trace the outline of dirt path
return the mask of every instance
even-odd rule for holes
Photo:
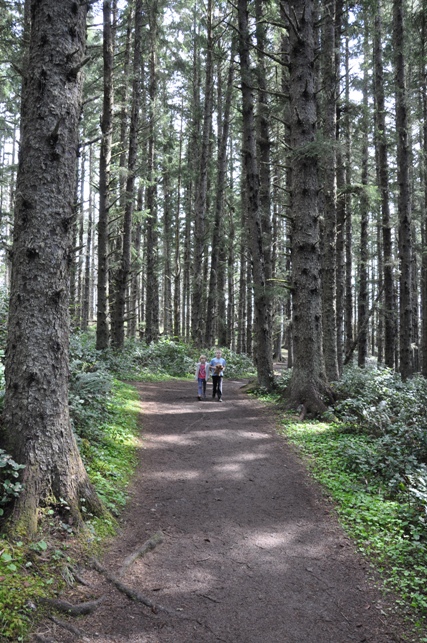
[[[52,624],[44,635],[57,643],[74,640],[104,643],[295,643],[344,643],[348,641],[379,643],[401,642],[399,625],[383,614],[383,600],[367,579],[366,564],[356,554],[315,484],[311,482],[293,450],[274,431],[274,411],[241,393],[241,382],[225,381],[223,403],[196,400],[196,383],[140,384],[143,435],[141,459],[120,533],[101,561],[111,573],[117,573],[125,558],[160,529],[165,541],[129,567],[121,581],[153,602],[170,610],[154,614],[140,603],[131,601],[93,570],[84,574],[93,586],[79,589],[71,599],[75,602],[106,594],[103,604],[92,614],[70,622],[86,634],[77,638]]]

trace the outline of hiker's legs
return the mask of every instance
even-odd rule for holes
[[[201,397],[204,393],[203,388],[204,390],[205,381],[204,379],[198,378],[198,396]]]
[[[223,377],[219,376],[218,379],[218,384],[217,389],[218,399],[221,399],[222,397],[222,385]]]
[[[219,383],[220,377],[216,375],[213,375],[212,378],[213,385],[212,396],[214,398],[216,396],[218,387],[219,387]]]

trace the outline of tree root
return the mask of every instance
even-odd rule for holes
[[[105,578],[109,581],[120,591],[134,601],[139,602],[150,608],[154,614],[161,612],[182,620],[190,621],[199,625],[203,628],[212,632],[208,625],[192,617],[179,613],[172,609],[163,606],[157,603],[153,603],[152,601],[135,590],[132,589],[122,583],[117,576],[110,573],[104,568],[100,564],[97,560],[93,559],[92,563],[95,569],[104,575]]]
[[[305,405],[303,404],[301,404],[299,408],[298,406],[298,410],[300,413],[298,420],[301,422],[303,422],[307,414],[307,409]]]
[[[78,637],[82,637],[86,636],[86,633],[78,628],[70,624],[60,620],[55,617],[51,615],[47,617],[54,623],[60,627],[74,634]]]
[[[164,538],[162,532],[157,532],[148,540],[125,559],[122,566],[117,575],[117,579],[118,578],[122,577],[124,573],[137,558],[144,556],[149,552],[153,550],[157,545],[162,543]]]
[[[160,605],[155,603],[149,599],[140,594],[136,591],[123,584],[120,580],[120,576],[112,574],[105,569],[95,558],[92,562],[95,569],[99,572],[120,591],[136,602],[139,602],[150,608],[153,613],[156,614],[160,611],[170,614],[175,614],[173,611]]]
[[[72,573],[75,579],[82,585],[86,587],[92,588],[92,584],[85,580],[75,568],[72,568]]]
[[[61,612],[65,613],[72,616],[78,616],[93,613],[104,600],[106,596],[101,596],[101,597],[92,601],[80,603],[81,604],[74,605],[66,601],[54,599],[42,598],[41,602],[50,606],[56,609]]]
[[[47,638],[43,636],[36,633],[35,635],[34,633],[34,639],[39,643],[55,643],[52,638]]]

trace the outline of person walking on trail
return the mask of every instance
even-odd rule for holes
[[[196,369],[195,378],[198,383],[198,400],[206,399],[206,384],[209,377],[209,369],[207,363],[207,359],[205,355],[201,355],[197,364]]]
[[[216,357],[211,360],[209,365],[211,371],[213,386],[212,398],[215,398],[217,396],[219,402],[222,402],[222,387],[224,370],[226,365],[226,360],[221,357],[221,350],[216,350]]]

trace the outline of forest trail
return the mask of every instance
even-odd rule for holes
[[[405,640],[398,634],[405,630],[386,613],[384,600],[368,579],[367,567],[339,526],[331,508],[291,447],[275,431],[275,409],[252,399],[240,390],[242,382],[225,380],[223,404],[213,400],[197,401],[197,383],[181,381],[137,385],[141,396],[142,447],[140,461],[119,534],[102,557],[102,566],[117,575],[126,558],[157,532],[163,533],[163,542],[131,564],[119,580],[159,607],[156,614],[139,602],[130,600],[94,569],[81,572],[92,587],[78,586],[64,598],[76,604],[104,595],[103,603],[90,615],[68,621],[81,635],[72,634],[52,623],[38,630],[46,640],[62,643],[81,641],[103,643],[324,643],[388,643]]]

